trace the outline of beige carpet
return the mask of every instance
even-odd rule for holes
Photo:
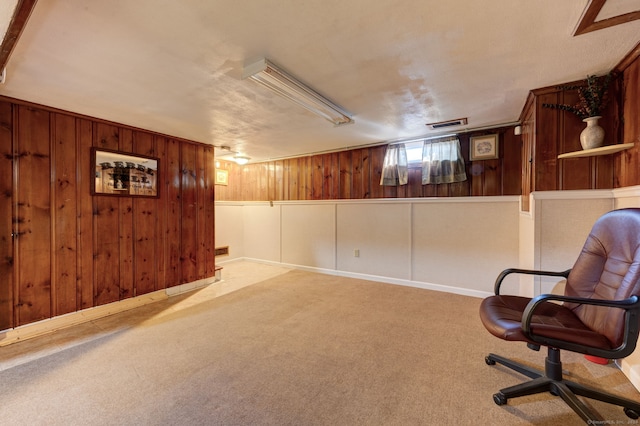
[[[524,344],[503,342],[485,331],[478,318],[479,299],[443,293],[299,271],[277,272],[274,277],[214,299],[205,289],[0,349],[0,423],[10,425],[496,425],[578,425],[583,423],[560,399],[547,394],[510,400],[507,406],[494,405],[491,395],[502,387],[521,382],[525,378],[502,367],[485,365],[484,356],[491,351],[541,367],[545,353],[528,350]],[[592,383],[637,400],[640,395],[615,367],[592,364],[579,355],[563,354],[565,367],[576,380]],[[596,401],[591,405],[613,424],[629,424],[622,410]]]

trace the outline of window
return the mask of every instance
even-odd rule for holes
[[[460,145],[458,138],[454,136],[427,141],[424,143],[422,155],[422,184],[434,184],[460,182],[466,180],[466,176],[464,160],[461,154]]]
[[[406,149],[404,143],[389,145],[385,153],[380,183],[380,185],[387,186],[391,186],[404,185],[408,183],[408,169]]]
[[[405,146],[408,164],[410,166],[420,167],[422,162],[422,154],[424,142],[423,139],[419,141],[414,141],[405,143]]]
[[[385,154],[380,184],[390,186],[408,184],[408,166],[422,167],[422,184],[452,183],[466,180],[466,176],[464,160],[461,154],[459,138],[450,136],[436,139],[413,141],[389,145]]]

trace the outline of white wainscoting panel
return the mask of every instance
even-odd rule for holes
[[[317,204],[282,204],[282,263],[315,268],[336,269],[336,206],[332,203],[321,203]]]
[[[241,213],[244,223],[244,256],[246,257],[277,262],[281,262],[281,205],[272,205],[268,203],[248,203],[241,209]]]
[[[371,201],[364,203],[337,203],[337,269],[344,272],[358,273],[409,280],[411,273],[411,202],[384,202],[376,203]],[[356,257],[356,250],[360,251]]]
[[[479,199],[466,203],[441,201],[437,203],[420,203],[413,206],[413,281],[436,283],[486,292],[492,292],[496,276],[504,269],[518,266],[519,238],[518,228],[519,206],[517,198],[505,197],[498,201],[483,202]]]

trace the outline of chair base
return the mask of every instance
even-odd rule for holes
[[[581,396],[623,407],[625,414],[632,419],[637,419],[640,415],[640,403],[592,388],[563,378],[562,373],[562,364],[560,360],[560,350],[553,348],[548,348],[548,355],[545,361],[545,372],[537,370],[495,354],[489,354],[484,361],[489,365],[499,363],[532,379],[531,381],[502,389],[492,397],[497,405],[504,405],[511,398],[545,392],[549,392],[553,395],[561,397],[569,407],[573,409],[585,422],[591,423],[604,420],[597,414],[576,397]]]

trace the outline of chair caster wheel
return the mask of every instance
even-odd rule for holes
[[[495,403],[495,404],[500,405],[498,406],[504,405],[507,403],[507,399],[504,394],[503,394],[499,392],[493,395],[493,399]]]
[[[485,363],[488,365],[495,365],[496,363],[495,361],[491,359],[487,356],[486,358],[485,356]]]
[[[635,410],[628,408],[624,408],[624,412],[629,418],[634,419],[634,420],[639,418],[640,416]]]

